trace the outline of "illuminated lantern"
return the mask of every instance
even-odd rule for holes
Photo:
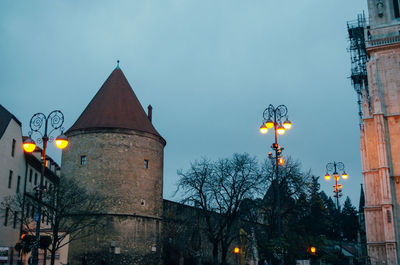
[[[30,153],[34,151],[36,147],[36,145],[34,141],[29,137],[23,142],[23,148],[25,151],[26,152]]]
[[[68,144],[68,140],[66,136],[63,134],[59,136],[58,136],[55,141],[56,146],[60,149],[64,149]]]

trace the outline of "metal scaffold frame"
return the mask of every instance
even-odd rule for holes
[[[358,15],[356,20],[347,22],[347,27],[349,39],[349,46],[348,50],[350,54],[351,58],[351,79],[353,87],[357,94],[357,102],[359,107],[360,127],[362,126],[363,113],[362,112],[362,98],[364,94],[368,102],[370,109],[370,103],[367,72],[366,65],[368,61],[368,55],[366,51],[366,42],[365,37],[366,21],[364,13]]]

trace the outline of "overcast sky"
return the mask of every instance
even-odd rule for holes
[[[270,104],[287,106],[293,129],[277,140],[285,147],[284,154],[300,160],[304,170],[311,169],[314,174],[321,177],[322,188],[331,196],[333,183],[324,183],[325,164],[332,161],[343,161],[350,176],[344,185],[343,193],[357,203],[362,181],[359,145],[359,130],[356,97],[349,79],[350,69],[346,23],[367,8],[365,0],[305,0],[301,1],[241,0],[132,0],[121,1],[78,0],[0,0],[0,102],[23,123],[23,133],[27,134],[29,120],[34,113],[60,109],[64,113],[66,130],[72,125],[115,67],[117,60],[144,108],[151,103],[153,107],[153,124],[166,140],[164,175],[164,198],[178,200],[172,197],[177,179],[176,170],[189,168],[191,161],[205,157],[212,159],[231,156],[235,152],[246,152],[260,159],[265,158],[273,141],[273,134],[261,135],[259,129],[264,109]],[[60,151],[50,150],[50,154],[60,162]]]

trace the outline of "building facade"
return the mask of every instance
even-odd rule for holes
[[[146,114],[124,75],[118,66],[111,74],[80,116],[66,134],[69,139],[69,146],[63,151],[62,162],[62,176],[77,178],[82,185],[105,196],[106,202],[100,218],[105,219],[107,224],[104,230],[88,238],[71,242],[69,250],[69,261],[71,265],[80,264],[84,261],[88,264],[97,264],[111,260],[116,264],[159,264],[161,260],[162,203],[163,177],[163,152],[166,142],[155,129],[152,124],[152,109],[150,105]]]
[[[400,264],[400,211],[399,207],[400,193],[400,12],[398,0],[368,0],[369,23],[361,15],[355,24],[349,24],[350,49],[352,53],[352,79],[354,87],[359,97],[360,114],[361,150],[362,165],[365,194],[365,218],[368,254],[371,264]]]
[[[27,265],[30,254],[25,255],[21,255],[14,248],[19,241],[23,233],[33,234],[35,227],[34,217],[37,209],[36,203],[34,201],[35,188],[39,185],[40,181],[42,164],[41,161],[41,150],[38,146],[35,151],[31,153],[24,153],[22,146],[24,138],[22,134],[21,123],[16,117],[0,104],[0,180],[2,184],[0,186],[0,202],[1,206],[0,215],[1,219],[0,228],[0,251],[3,255],[0,259],[0,263],[5,260],[5,264],[17,264],[17,260]],[[53,185],[57,185],[60,172],[60,167],[53,159],[48,156],[46,158],[46,168],[43,182],[47,189],[51,189]],[[66,263],[67,259],[67,246],[60,254],[56,264]],[[49,226],[49,216],[42,215],[41,226],[45,231]],[[41,262],[45,257],[41,254],[39,258]],[[10,204],[11,199],[14,203]]]

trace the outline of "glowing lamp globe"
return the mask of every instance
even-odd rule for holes
[[[334,177],[335,181],[338,181],[340,178],[339,174],[336,172],[333,173],[333,179]]]
[[[269,119],[269,121],[268,119],[265,123],[265,126],[269,129],[273,127],[274,127],[274,122],[273,121]]]
[[[264,123],[260,128],[260,132],[263,134],[266,134],[268,131],[268,129],[265,125]]]
[[[324,177],[325,179],[325,180],[329,181],[331,178],[330,174],[326,173]]]
[[[56,146],[60,149],[64,149],[68,145],[68,141],[67,137],[63,134],[59,136],[58,136],[55,141]]]
[[[343,172],[342,177],[344,179],[348,179],[348,174],[345,172]]]
[[[286,119],[283,124],[283,127],[287,130],[291,129],[292,125],[292,123],[287,119]]]
[[[26,139],[23,143],[23,148],[25,152],[30,153],[34,151],[36,147],[36,145],[34,141],[30,138],[30,137]]]
[[[278,125],[277,132],[278,134],[283,135],[285,133],[285,129],[281,124],[279,127]]]

